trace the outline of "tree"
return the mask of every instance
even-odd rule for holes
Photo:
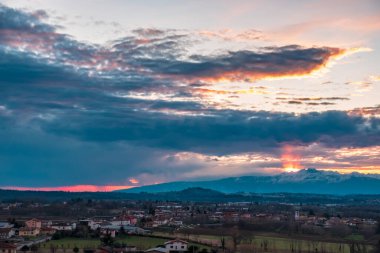
[[[361,244],[357,242],[352,242],[350,245],[350,253],[367,253],[367,248],[365,244]]]
[[[263,247],[263,249],[266,253],[268,250],[268,243],[269,245],[268,239],[267,241],[266,239],[262,241]]]
[[[225,239],[223,236],[221,239],[221,247],[224,252],[225,250]]]
[[[100,240],[101,240],[102,244],[105,246],[112,246],[114,242],[114,240],[111,235],[112,234],[108,232],[103,236],[102,236]]]
[[[380,239],[377,244],[377,246],[376,244],[372,252],[375,253],[380,253]]]
[[[124,226],[123,225],[121,226],[120,227],[119,231],[120,235],[125,235],[126,233]]]
[[[30,248],[31,251],[33,252],[37,252],[39,247],[35,244],[33,244]]]
[[[57,240],[61,239],[61,234],[59,233],[55,233],[54,235],[53,233],[52,240]]]
[[[21,249],[21,251],[25,252],[30,250],[30,248],[26,245],[24,245]]]
[[[243,240],[248,238],[252,238],[252,235],[249,233],[245,231],[241,230],[237,227],[236,226],[231,230],[231,234],[233,245],[233,249],[235,253],[237,251],[237,247]]]
[[[199,247],[194,245],[190,245],[192,246],[189,246],[188,251],[190,253],[197,253],[199,249]]]

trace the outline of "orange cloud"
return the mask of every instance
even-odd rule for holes
[[[139,182],[140,181],[134,178],[130,178],[128,181],[133,184],[138,184]]]
[[[276,65],[272,66],[270,62],[265,63],[255,62],[247,62],[244,68],[240,67],[235,70],[228,71],[220,70],[211,74],[198,75],[198,77],[190,78],[194,81],[200,80],[202,82],[211,83],[243,81],[253,82],[259,80],[263,80],[297,78],[302,78],[318,74],[326,70],[334,64],[336,60],[338,60],[346,56],[359,52],[366,52],[372,50],[368,48],[362,48],[351,48],[347,49],[335,48],[326,48],[313,57],[318,57],[318,60],[307,62],[299,62],[299,64],[293,63],[293,67],[280,67]],[[261,67],[264,71],[258,71]],[[276,71],[269,71],[273,69]]]
[[[378,76],[370,76],[370,80],[373,81],[380,81],[380,75]]]
[[[363,116],[374,117],[380,117],[380,106],[374,106],[372,107],[368,107],[356,108],[347,112],[351,115]]]

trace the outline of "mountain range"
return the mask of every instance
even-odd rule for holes
[[[275,175],[261,176],[251,176],[233,177],[221,179],[204,181],[182,181],[143,186],[119,191],[130,193],[142,193],[140,192],[153,193],[179,191],[191,188],[199,187],[229,194],[234,193],[298,193],[321,194],[343,195],[354,194],[380,194],[380,179],[379,175],[373,174],[363,174],[359,173],[341,174],[337,172],[317,170],[313,168],[301,170],[297,172],[287,173],[283,173]]]

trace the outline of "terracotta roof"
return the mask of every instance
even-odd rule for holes
[[[13,228],[0,228],[0,233],[9,233],[12,229]]]
[[[4,242],[0,242],[0,248],[3,249],[17,249],[17,247],[13,244]]]
[[[41,220],[34,218],[31,219],[26,221],[27,222],[33,221],[37,222],[41,222]]]
[[[34,228],[22,227],[18,229],[20,230],[18,231],[35,231],[39,229]]]
[[[39,230],[43,231],[56,231],[56,229],[49,227],[44,227]]]

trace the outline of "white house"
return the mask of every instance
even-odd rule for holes
[[[120,226],[131,225],[131,224],[130,220],[114,220],[110,222],[112,226]]]
[[[0,228],[0,239],[8,239],[15,235],[15,230],[12,228]]]
[[[188,250],[188,242],[178,239],[174,239],[176,240],[172,240],[164,243],[165,247],[165,248],[167,251],[168,252],[184,252]]]
[[[165,247],[158,247],[149,249],[144,252],[151,253],[179,253],[186,252],[188,249],[188,242],[179,239],[175,239],[175,240],[168,241],[164,243]]]
[[[51,228],[52,228],[59,231],[71,231],[76,229],[76,223],[66,223],[62,222],[64,223],[56,223],[52,224]]]

